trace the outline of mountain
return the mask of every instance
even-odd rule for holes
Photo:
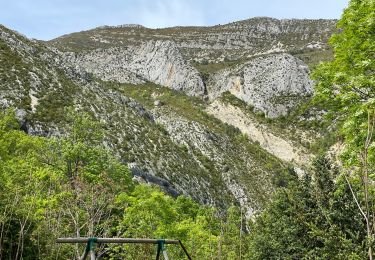
[[[211,101],[227,90],[271,117],[286,115],[291,108],[297,105],[300,96],[310,96],[312,92],[312,83],[308,77],[309,69],[306,63],[311,67],[321,60],[329,59],[333,56],[326,42],[334,29],[335,21],[331,20],[279,20],[268,18],[254,18],[248,20],[211,27],[177,27],[162,29],[151,29],[139,26],[100,27],[95,29],[63,36],[48,43],[69,53],[65,53],[66,62],[80,67],[102,79],[137,84],[147,80],[176,90],[180,90],[189,95],[207,95]]]
[[[309,100],[313,92],[313,83],[309,78],[309,70],[320,61],[332,58],[331,50],[327,45],[327,40],[334,30],[336,20],[279,20],[268,18],[254,18],[248,20],[210,27],[177,27],[161,29],[151,29],[136,25],[106,26],[63,36],[48,42],[30,40],[13,31],[0,26],[0,105],[3,109],[14,106],[25,131],[33,135],[56,136],[63,135],[67,125],[66,108],[72,107],[76,110],[87,112],[104,125],[106,134],[105,143],[131,170],[136,181],[156,184],[171,195],[187,194],[200,203],[226,208],[233,203],[238,203],[245,208],[248,216],[264,207],[276,187],[283,185],[283,173],[293,168],[300,174],[307,170],[314,155],[314,144],[322,134],[311,127],[320,115],[310,109],[311,114],[297,114],[298,108]]]

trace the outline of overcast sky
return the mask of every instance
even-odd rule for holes
[[[277,18],[339,18],[343,10],[348,4],[349,0],[0,0],[0,23],[25,35],[32,38],[47,40],[69,33],[88,29],[103,25],[116,25],[133,23],[152,28],[157,28],[181,25],[217,25],[258,16],[265,16]]]

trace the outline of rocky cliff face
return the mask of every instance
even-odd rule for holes
[[[304,147],[291,141],[284,137],[276,134],[268,129],[267,125],[256,122],[258,121],[248,115],[238,107],[225,103],[220,100],[216,100],[207,107],[206,111],[210,114],[224,122],[233,125],[242,131],[240,132],[247,134],[251,140],[258,142],[261,147],[278,158],[286,162],[294,163],[298,167],[309,165],[311,161],[312,157]]]
[[[137,46],[118,48],[100,49],[85,53],[65,53],[65,61],[72,66],[80,67],[100,78],[107,81],[116,81],[122,83],[140,84],[149,81],[168,87],[175,90],[182,91],[190,95],[204,95],[204,86],[197,70],[184,60],[174,43],[169,41],[149,41]]]
[[[311,96],[313,92],[313,84],[309,77],[309,69],[302,61],[288,54],[272,54],[264,56],[257,57],[248,62],[230,69],[226,69],[213,74],[207,87],[208,94],[212,100],[220,96],[220,94],[229,90],[232,94],[246,102],[258,110],[262,111],[267,117],[274,118],[283,115],[287,115],[289,110],[293,108],[300,103],[303,98],[307,98]]]

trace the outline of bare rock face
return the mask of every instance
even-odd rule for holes
[[[294,143],[286,138],[273,133],[266,125],[263,125],[255,120],[256,119],[250,117],[239,108],[232,105],[223,103],[219,100],[216,100],[206,108],[206,112],[221,120],[221,121],[234,126],[241,130],[241,132],[247,134],[250,139],[258,143],[261,147],[281,160],[289,163],[293,163],[299,166],[305,166],[310,163],[312,158],[300,144]]]
[[[235,148],[230,140],[222,136],[214,134],[207,126],[195,121],[191,121],[185,117],[178,115],[167,107],[163,107],[153,110],[156,122],[165,127],[173,142],[187,149],[191,158],[195,158],[203,156],[214,166],[210,170],[210,176],[214,176],[217,171],[218,175],[215,186],[221,186],[221,200],[225,201],[225,194],[236,199],[244,210],[246,216],[250,218],[261,206],[253,200],[258,196],[258,192],[265,193],[272,192],[272,186],[264,176],[268,174],[265,172],[261,172],[262,177],[257,180],[258,184],[257,189],[246,185],[246,183],[254,183],[257,170],[259,166],[256,162],[243,151],[245,145],[243,144]],[[203,188],[203,190],[209,190],[209,183],[204,182],[198,183],[193,186]],[[213,196],[206,196],[205,199],[212,205],[218,204]],[[237,164],[233,164],[231,157],[236,159]],[[238,174],[243,171],[248,174]],[[201,156],[196,155],[201,153]],[[197,190],[196,193],[201,192]]]
[[[286,115],[290,109],[294,107],[302,101],[304,97],[308,97],[312,95],[313,91],[313,83],[309,78],[309,68],[300,60],[291,55],[285,54],[273,54],[256,58],[244,64],[238,66],[233,69],[227,69],[220,71],[213,75],[207,88],[210,98],[215,99],[222,93],[229,90],[232,94],[250,104],[257,110],[264,112],[267,117],[274,118],[282,115]]]
[[[105,81],[116,81],[122,83],[141,84],[147,82],[142,77],[133,72],[128,69],[128,63],[131,58],[128,49],[114,48],[106,50],[98,49],[88,53],[83,53],[77,54],[69,52],[70,53],[64,53],[64,62],[70,66],[74,67],[76,69],[83,69],[88,72],[93,74],[97,77]]]
[[[163,85],[176,90],[180,90],[189,95],[202,95],[204,92],[204,86],[197,70],[192,67],[189,63],[185,61],[174,43],[169,41],[151,41],[144,44],[138,49],[130,66],[132,70],[137,72],[137,74],[145,76],[149,80],[158,84]]]
[[[103,80],[110,81],[117,81],[121,83],[125,83],[140,84],[149,81],[168,87],[172,89],[182,91],[189,95],[201,95],[205,92],[203,82],[196,69],[191,66],[187,61],[185,61],[173,42],[167,41],[148,41],[139,46],[120,47],[105,49],[99,49],[89,52],[77,54],[71,53],[66,54],[66,61],[72,65],[79,66]]]

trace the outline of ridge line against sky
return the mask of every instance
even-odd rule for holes
[[[298,18],[303,19],[339,19],[343,10],[348,4],[349,0],[215,0],[109,0],[105,1],[99,0],[32,0],[0,0],[1,7],[0,12],[0,23],[29,37],[44,40],[49,40],[65,34],[89,29],[104,25],[139,24],[151,28],[159,28],[175,26],[209,26],[228,23],[253,17],[264,16],[282,19]]]

